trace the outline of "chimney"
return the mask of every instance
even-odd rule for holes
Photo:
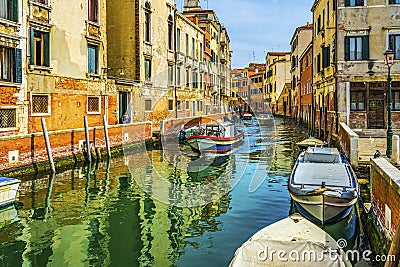
[[[200,0],[185,0],[184,3],[184,11],[195,10],[201,10],[200,4]]]

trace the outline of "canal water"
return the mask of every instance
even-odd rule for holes
[[[43,176],[30,180],[26,177],[21,185],[17,205],[1,210],[0,219],[0,262],[1,266],[228,266],[236,249],[258,230],[289,215],[291,205],[286,183],[298,153],[294,143],[306,137],[306,131],[300,130],[291,122],[277,119],[275,129],[259,127],[251,124],[243,126],[246,137],[244,143],[230,154],[222,156],[208,155],[198,156],[185,149],[178,150],[165,143],[165,150],[126,149],[124,157],[87,166],[72,168],[54,176]]]

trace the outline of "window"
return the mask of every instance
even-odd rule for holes
[[[168,18],[168,48],[171,50],[173,50],[173,20],[171,14]]]
[[[326,46],[328,47],[323,47],[322,50],[323,54],[322,52],[322,68],[326,68],[329,67],[330,63],[330,46]]]
[[[203,43],[200,43],[200,52],[198,53],[200,53],[199,57],[199,61],[203,61]]]
[[[181,100],[177,100],[177,110],[182,110],[182,105]]]
[[[203,101],[201,100],[199,100],[197,104],[198,106],[198,110],[199,112],[203,111]]]
[[[321,70],[321,54],[318,54],[316,60],[316,64],[317,72],[318,74]]]
[[[185,36],[186,53],[186,56],[189,56],[189,37],[187,33]]]
[[[0,46],[0,80],[5,81],[17,83],[22,83],[22,64],[21,49],[18,49],[3,47]]]
[[[16,22],[18,22],[18,0],[0,0],[0,18]]]
[[[87,113],[90,114],[100,114],[100,97],[96,96],[88,96],[87,101]]]
[[[152,109],[152,101],[150,100],[145,100],[145,111],[151,111]]]
[[[189,69],[186,69],[186,87],[189,87],[190,83],[190,74]]]
[[[49,95],[32,95],[31,98],[31,114],[34,115],[49,115],[50,113],[50,108],[49,103],[50,103],[49,99]]]
[[[176,43],[177,41],[176,46],[177,52],[180,52],[181,50],[181,39],[180,41],[181,37],[181,31],[178,27],[177,30]]]
[[[31,36],[30,42],[31,53],[30,60],[30,64],[32,65],[41,66],[45,66],[49,67],[50,65],[50,56],[49,45],[50,47],[49,38],[49,33],[36,30],[33,28],[31,28],[30,36]]]
[[[173,100],[168,100],[168,110],[170,111],[174,110],[174,104],[173,106],[174,102]]]
[[[146,81],[150,81],[151,77],[151,60],[149,59],[145,59],[145,79]]]
[[[96,22],[98,22],[98,0],[88,0],[88,17],[89,21]]]
[[[346,36],[345,39],[345,60],[368,60],[369,58],[369,36]]]
[[[33,2],[44,4],[47,4],[49,2],[46,0],[34,0]]]
[[[173,65],[168,65],[168,85],[173,85],[173,79],[174,81],[173,76]]]
[[[190,102],[188,101],[186,101],[186,110],[189,110],[190,108]]]
[[[196,57],[195,58],[196,54],[195,45],[196,43],[195,38],[192,38],[192,58],[195,59]]]
[[[146,2],[145,5],[145,13],[144,17],[145,21],[144,33],[145,37],[144,40],[147,42],[151,42],[151,7],[149,2]]]
[[[16,109],[0,109],[0,128],[12,128],[16,127]]]
[[[198,89],[198,73],[195,71],[193,71],[192,74],[192,88],[194,89]]]
[[[365,107],[364,98],[365,92],[353,92],[355,91],[351,92],[351,110],[354,111],[364,111]]]
[[[400,0],[389,0],[389,4],[400,4]]]
[[[90,45],[88,45],[88,73],[91,74],[98,74],[98,46]]]
[[[354,6],[364,6],[364,0],[345,0],[345,5],[346,7],[351,6],[349,7]]]
[[[176,84],[177,86],[181,86],[181,67],[179,66],[177,66],[176,80]]]
[[[400,34],[393,34],[389,35],[389,49],[391,49],[395,54],[395,59],[400,59]],[[400,0],[399,0],[399,4],[400,2]]]
[[[393,94],[393,110],[398,110],[399,112],[400,108],[400,91],[394,91]]]

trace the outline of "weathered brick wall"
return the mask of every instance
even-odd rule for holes
[[[38,133],[27,135],[20,135],[0,138],[0,171],[33,164],[48,161],[44,138],[42,133]],[[58,159],[72,156],[82,154],[82,150],[79,146],[80,142],[85,141],[85,136],[84,129],[75,129],[73,130],[57,131],[49,132],[49,137],[53,153],[54,159]],[[109,132],[110,146],[115,147],[151,139],[151,123],[135,123],[129,124],[113,126],[109,126]],[[105,145],[104,131],[103,127],[91,127],[89,131],[90,139],[96,147],[104,149]],[[9,162],[9,151],[18,151],[18,156],[15,162]]]
[[[376,159],[371,159],[371,191],[372,207],[386,233],[392,238],[394,237],[400,213],[400,171],[396,169],[393,165],[383,158]],[[386,218],[385,213],[385,205],[389,208],[391,214],[390,218]],[[385,223],[385,219],[389,221],[390,227]]]
[[[17,89],[14,87],[12,87],[0,86],[0,105],[16,105],[17,101],[17,97],[13,95],[17,93]]]
[[[392,116],[393,128],[396,129],[400,129],[400,111],[394,111],[392,112]]]
[[[45,118],[48,129],[50,131],[73,129],[79,127],[83,127],[83,116],[87,116],[89,125],[94,126],[102,126],[102,119],[105,108],[105,96],[101,96],[101,114],[87,114],[87,94],[50,94],[51,105],[51,116],[29,116],[29,124],[28,128],[29,133],[34,133],[41,132],[41,118]],[[110,125],[116,124],[117,121],[115,116],[112,111],[116,110],[116,96],[108,96],[108,108],[109,112],[108,116]],[[31,110],[31,104],[29,104],[29,110]]]
[[[365,112],[356,112],[352,111],[351,113],[350,111],[350,128],[355,129],[366,129],[367,127],[367,113]]]

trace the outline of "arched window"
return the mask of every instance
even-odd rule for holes
[[[171,50],[173,50],[173,19],[171,15],[169,15],[168,20],[168,48]]]
[[[145,41],[147,42],[151,42],[151,6],[149,2],[146,2],[145,5],[145,24],[144,33]]]

